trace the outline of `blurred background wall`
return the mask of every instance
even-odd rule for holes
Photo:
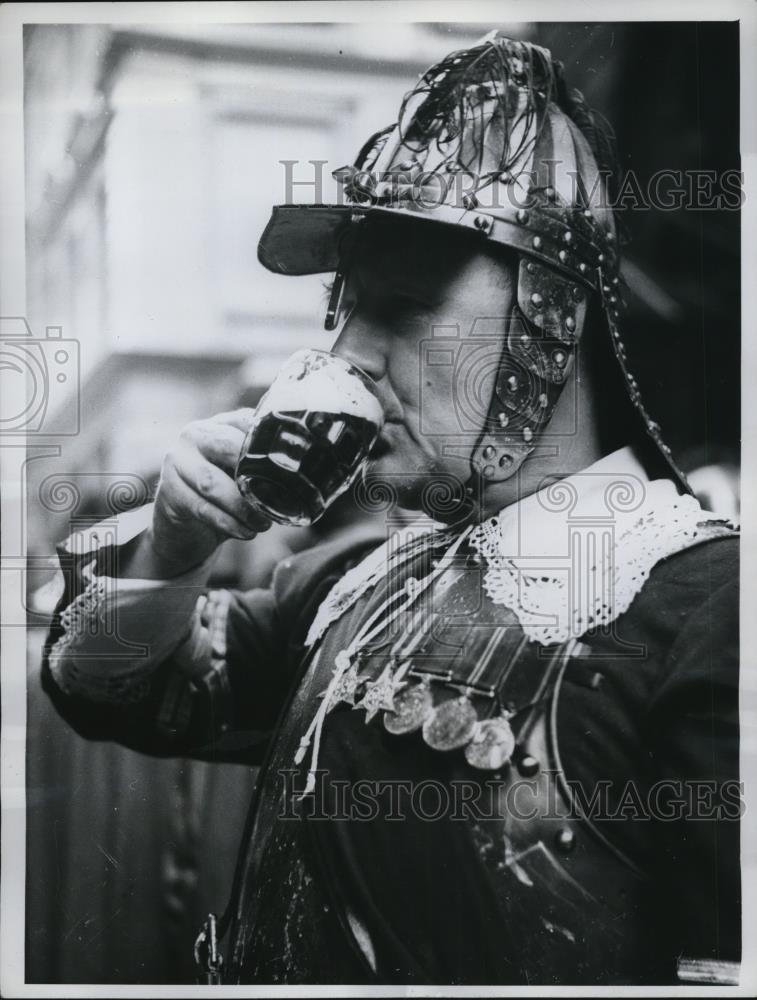
[[[53,546],[74,527],[146,501],[166,450],[185,422],[242,404],[254,404],[283,358],[302,345],[331,343],[320,329],[324,303],[321,277],[290,279],[269,274],[256,261],[256,243],[272,205],[286,200],[284,160],[295,160],[294,179],[313,180],[311,160],[324,161],[324,188],[297,187],[295,200],[328,201],[336,192],[329,172],[351,160],[368,134],[394,120],[400,99],[420,71],[449,51],[472,43],[494,25],[373,25],[27,26],[25,34],[25,98],[28,322],[47,364],[50,393],[35,438],[53,447],[28,462],[29,630],[27,977],[30,982],[191,983],[191,942],[207,909],[223,909],[254,774],[248,768],[148,759],[111,745],[88,746],[60,722],[38,692],[39,652],[57,591]],[[630,352],[652,410],[689,468],[710,469],[705,478],[728,514],[736,512],[739,440],[739,213],[681,209],[627,211]],[[623,165],[647,180],[659,169],[739,170],[738,37],[736,24],[497,24],[508,33],[547,45],[566,65],[570,79],[616,126]],[[314,539],[282,529],[246,545],[229,544],[214,582],[230,586],[264,583],[279,556]],[[330,530],[353,518],[345,505]]]

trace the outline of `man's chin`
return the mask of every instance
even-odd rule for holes
[[[435,520],[456,519],[465,503],[464,494],[464,484],[450,473],[439,470],[430,463],[421,469],[400,452],[393,449],[371,459],[363,478],[364,497],[369,504],[391,505],[410,511],[421,511]]]
[[[434,479],[430,471],[420,471],[411,469],[409,462],[403,461],[403,457],[393,449],[370,459],[364,478],[365,487],[371,495],[377,496],[381,494],[401,508],[413,510],[421,508],[424,491]]]

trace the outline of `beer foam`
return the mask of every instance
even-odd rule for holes
[[[349,372],[340,359],[326,355],[313,355],[308,352],[297,352],[284,366],[259,404],[257,412],[261,415],[273,411],[288,412],[305,410],[350,415],[369,420],[381,426],[383,422],[383,410],[378,400],[359,378]]]

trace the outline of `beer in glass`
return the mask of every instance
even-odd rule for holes
[[[364,372],[343,359],[326,351],[311,349],[296,352],[284,365],[256,409],[254,420],[246,436],[236,470],[236,480],[241,493],[254,508],[278,523],[301,526],[312,524],[354,481],[364,466],[383,426],[383,412],[374,383]]]

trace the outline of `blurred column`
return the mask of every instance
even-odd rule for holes
[[[109,321],[115,351],[174,349],[179,343],[184,354],[206,348],[213,328],[206,287],[208,226],[206,178],[204,172],[207,139],[206,120],[195,81],[175,60],[163,60],[153,53],[139,51],[127,57],[111,95],[114,118],[107,140],[105,171],[107,190]]]

